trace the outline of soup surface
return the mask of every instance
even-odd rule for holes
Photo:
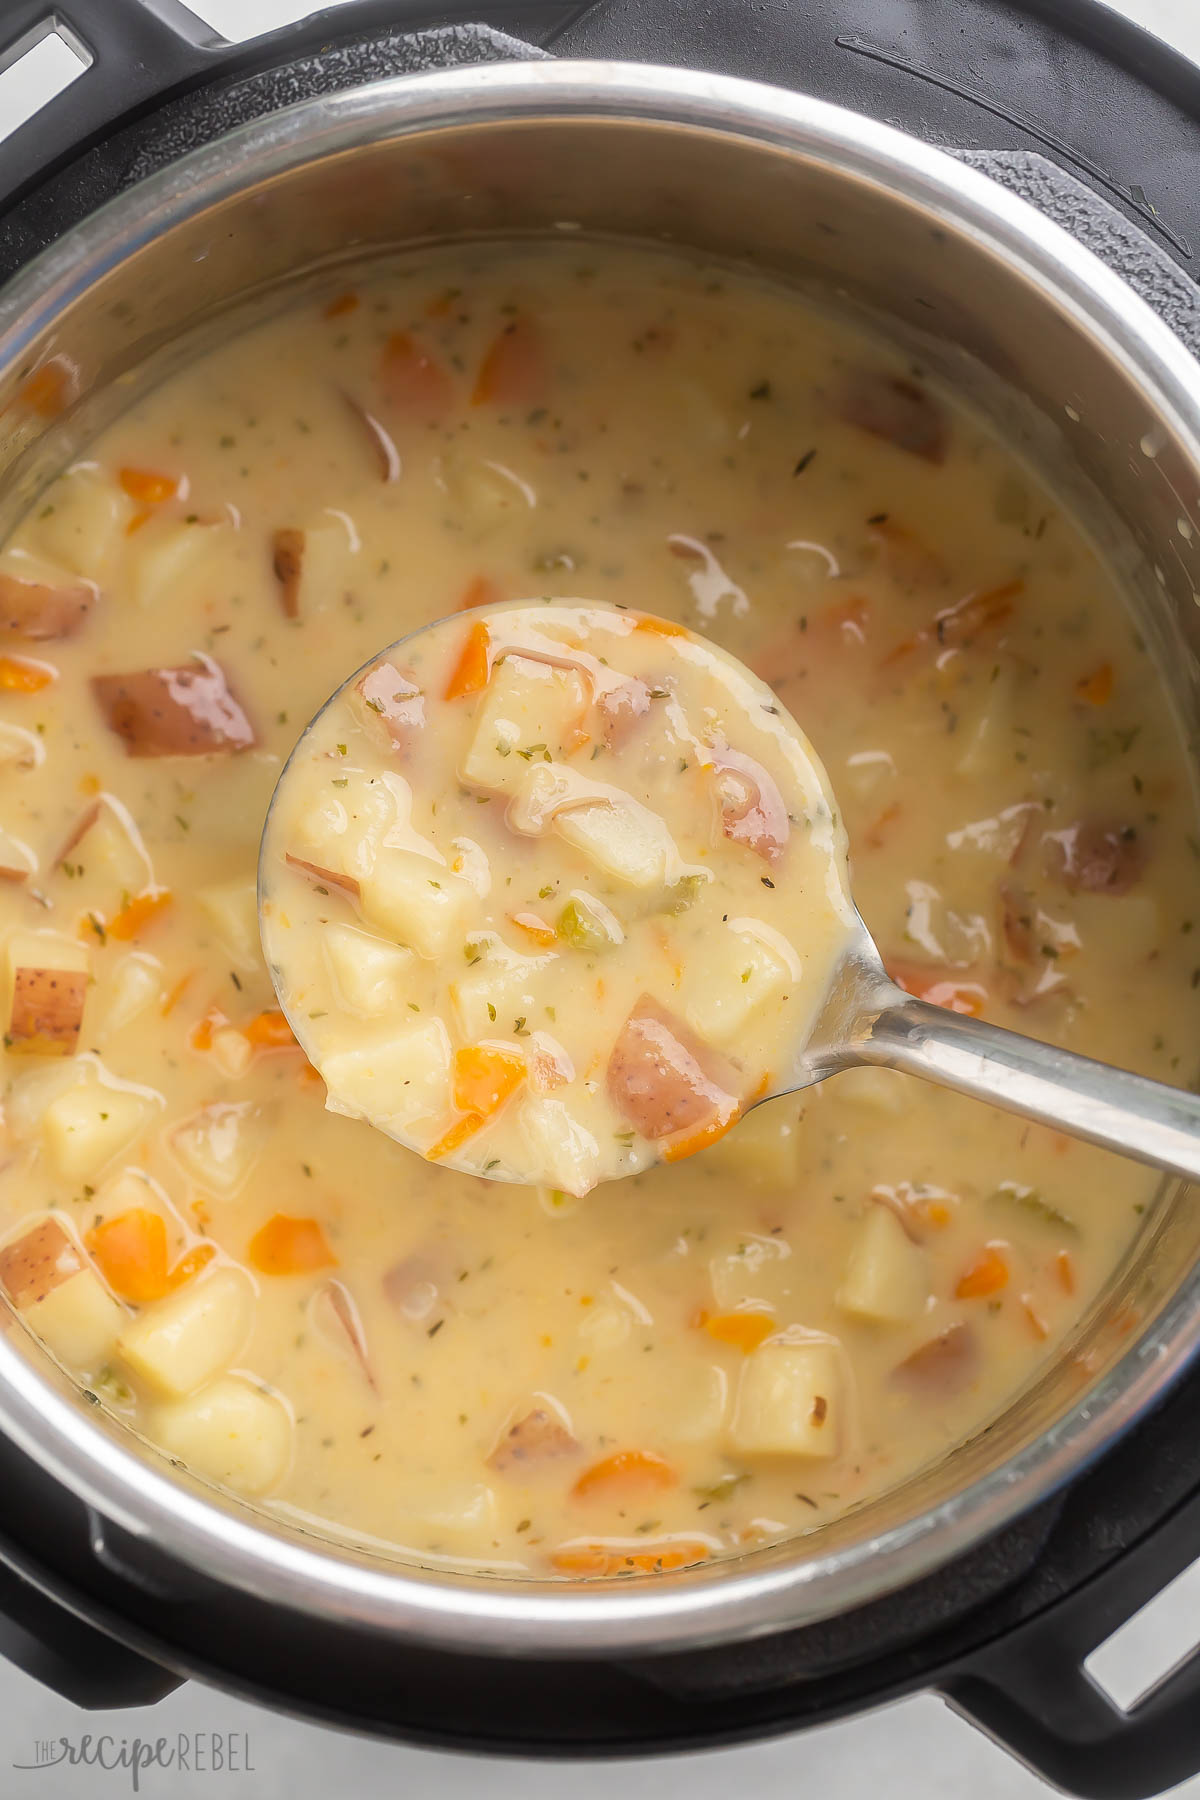
[[[503,599],[614,602],[688,623],[749,662],[798,718],[828,769],[849,834],[856,897],[894,975],[912,991],[1182,1084],[1196,1040],[1195,823],[1183,755],[1144,644],[1082,533],[984,427],[887,350],[780,290],[660,254],[575,243],[444,249],[397,262],[228,341],[133,406],[42,497],[0,559],[1,929],[6,967],[1,1282],[12,1306],[106,1408],[200,1472],[326,1530],[424,1557],[555,1577],[661,1569],[812,1529],[940,1456],[994,1414],[1055,1350],[1112,1271],[1156,1191],[1146,1171],[884,1071],[854,1071],[754,1114],[701,1155],[572,1197],[434,1168],[358,1120],[336,1115],[278,1011],[257,937],[254,872],[267,801],[300,729],[337,685],[409,630],[455,609]],[[495,926],[512,955],[529,952],[519,927]]]
[[[434,1161],[498,1179],[548,1184],[580,1198],[599,1182],[688,1157],[716,1142],[756,1100],[789,1085],[853,929],[842,827],[813,751],[769,689],[729,656],[677,624],[638,611],[547,604],[487,608],[466,622],[454,617],[402,644],[352,679],[318,716],[293,753],[274,798],[260,866],[264,951],[291,1026],[326,1083],[330,1108],[371,1122]]]

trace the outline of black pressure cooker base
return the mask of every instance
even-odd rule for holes
[[[1160,1408],[1061,1495],[922,1581],[829,1621],[739,1644],[622,1663],[469,1658],[321,1625],[219,1586],[115,1530],[0,1439],[0,1651],[81,1706],[148,1705],[190,1674],[285,1711],[382,1736],[461,1750],[574,1757],[677,1751],[784,1733],[931,1687],[1062,1788],[1095,1798],[1149,1796],[1200,1768],[1200,1661],[1194,1656],[1127,1715],[1113,1705],[1082,1669],[1089,1652],[1195,1557],[1200,1538],[1200,1373],[1191,1374]],[[1107,10],[1074,0],[801,0],[772,9],[733,0],[595,0],[456,1],[446,7],[368,0],[232,48],[136,0],[56,0],[55,16],[93,51],[93,68],[0,147],[0,279],[114,194],[231,128],[303,97],[434,67],[546,53],[670,62],[787,84],[897,124],[980,165],[1073,231],[1157,307],[1187,344],[1200,351],[1200,306],[1193,282],[1200,259],[1200,71]],[[2,0],[0,47],[27,39],[45,13],[44,0]]]

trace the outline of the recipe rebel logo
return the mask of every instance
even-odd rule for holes
[[[41,1772],[57,1769],[101,1770],[127,1778],[131,1793],[142,1793],[143,1776],[152,1770],[220,1776],[255,1773],[248,1733],[213,1731],[164,1735],[151,1739],[86,1733],[74,1738],[63,1736],[35,1740],[32,1760],[12,1761],[13,1770]],[[56,1784],[47,1790],[55,1795],[68,1791]]]

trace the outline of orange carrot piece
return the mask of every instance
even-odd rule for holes
[[[204,1243],[194,1246],[183,1254],[173,1266],[168,1274],[168,1291],[173,1291],[195,1277],[199,1273],[212,1261],[216,1253],[215,1246],[210,1243]]]
[[[129,900],[108,923],[106,929],[109,937],[125,941],[134,939],[169,907],[172,901],[171,890],[164,888],[149,890]]]
[[[458,1111],[486,1119],[498,1111],[526,1076],[526,1061],[520,1053],[501,1046],[477,1044],[457,1050],[454,1061],[454,1099]]]
[[[1076,694],[1087,704],[1096,707],[1104,706],[1111,698],[1114,686],[1114,674],[1113,665],[1106,661],[1076,683]]]
[[[196,1050],[206,1052],[211,1049],[215,1031],[229,1023],[225,1014],[216,1008],[212,1008],[193,1028],[189,1036],[189,1044]]]
[[[551,947],[557,940],[557,934],[554,928],[533,911],[523,911],[509,915],[511,922],[529,938],[531,942],[541,947]]]
[[[963,1299],[988,1297],[1001,1291],[1008,1284],[1010,1272],[1008,1263],[999,1246],[988,1243],[960,1278],[955,1289],[956,1298]]]
[[[887,971],[893,981],[911,995],[948,1010],[976,1017],[981,1016],[987,1003],[987,989],[981,984],[947,976],[944,971],[934,966],[888,960]]]
[[[712,1338],[741,1350],[743,1354],[750,1354],[773,1332],[775,1322],[772,1313],[747,1309],[719,1315],[706,1319],[703,1327]]]
[[[571,1490],[572,1497],[577,1499],[608,1498],[658,1492],[677,1485],[679,1477],[675,1469],[666,1459],[654,1452],[638,1449],[616,1451],[592,1465],[580,1475]]]
[[[1049,1335],[1049,1328],[1034,1306],[1032,1296],[1024,1293],[1021,1297],[1022,1308],[1027,1318],[1034,1336],[1040,1341],[1044,1341]]]
[[[536,404],[544,383],[545,367],[544,348],[539,330],[527,317],[511,321],[491,344],[480,365],[471,397],[472,405],[493,404],[515,406]]]
[[[466,1142],[481,1129],[486,1121],[480,1113],[468,1113],[459,1118],[438,1141],[424,1152],[426,1160],[435,1162],[455,1153]]]
[[[718,1141],[730,1131],[740,1118],[742,1109],[736,1105],[726,1113],[717,1115],[706,1121],[693,1132],[686,1132],[661,1140],[660,1153],[663,1162],[672,1163],[688,1158]]]
[[[428,424],[436,423],[446,415],[453,401],[452,381],[444,368],[434,359],[404,330],[389,335],[383,349],[380,367],[381,389],[388,404],[406,416]]]
[[[483,689],[490,679],[490,635],[486,624],[481,619],[472,625],[457,662],[448,680],[443,696],[446,701],[468,696]]]
[[[57,671],[49,664],[29,659],[5,656],[0,656],[0,690],[32,694],[41,690],[57,679]]]
[[[16,399],[18,403],[46,417],[57,416],[74,400],[77,388],[76,372],[64,357],[54,357],[30,374],[17,390]]]
[[[331,299],[324,307],[322,316],[328,320],[339,318],[355,310],[359,304],[359,296],[355,292],[347,290]]]
[[[468,583],[456,604],[455,610],[463,611],[486,605],[497,605],[503,597],[497,583],[487,576],[477,575]]]
[[[1058,1252],[1055,1261],[1056,1271],[1059,1283],[1065,1293],[1070,1295],[1075,1293],[1077,1285],[1073,1260],[1069,1252],[1064,1249]]]
[[[648,614],[639,616],[634,623],[633,629],[638,632],[665,637],[690,636],[689,631],[685,626],[657,616]]]
[[[134,1208],[102,1223],[87,1234],[86,1244],[108,1283],[118,1294],[136,1304],[144,1304],[160,1298],[169,1290],[166,1224],[160,1214],[145,1208]]]
[[[160,1009],[161,1016],[165,1018],[172,1012],[193,978],[196,971],[192,970],[185,973],[174,985],[163,1000]]]
[[[900,816],[902,809],[900,802],[891,802],[877,817],[863,835],[862,841],[865,847],[878,850],[883,847],[887,827]]]
[[[299,1047],[285,1016],[281,1010],[274,1008],[261,1011],[240,1029],[255,1049],[262,1051],[293,1050]]]
[[[178,479],[160,472],[127,466],[119,470],[119,483],[126,494],[141,505],[152,506],[161,504],[175,496],[179,489]]]
[[[669,1539],[656,1546],[652,1543],[633,1549],[602,1543],[567,1543],[551,1553],[549,1561],[556,1572],[580,1579],[636,1573],[656,1574],[691,1566],[707,1559],[711,1554],[711,1547],[705,1542]]]
[[[274,1275],[286,1275],[309,1272],[336,1264],[337,1260],[329,1246],[321,1224],[313,1218],[298,1218],[279,1213],[271,1217],[249,1242],[248,1254],[253,1265],[263,1273]]]

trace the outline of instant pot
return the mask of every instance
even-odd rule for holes
[[[54,0],[54,23],[92,58],[85,73],[0,147],[0,533],[96,428],[193,349],[284,303],[288,283],[404,245],[454,235],[578,230],[665,241],[755,266],[868,313],[973,397],[1071,499],[1124,570],[1174,704],[1194,728],[1200,621],[1200,363],[1200,71],[1099,5],[1056,0],[709,0],[411,4],[363,0],[241,47],[223,43],[172,0]],[[385,1736],[490,1752],[579,1756],[683,1750],[794,1729],[930,1688],[1052,1782],[1083,1796],[1148,1796],[1200,1769],[1200,1655],[1194,1653],[1126,1712],[1087,1675],[1088,1654],[1200,1554],[1200,1212],[1192,1195],[1165,1184],[1122,1268],[1060,1356],[990,1426],[940,1464],[812,1537],[695,1570],[610,1584],[543,1584],[425,1570],[307,1532],[197,1482],[105,1414],[14,1329],[0,1333],[0,1651],[82,1706],[146,1705],[191,1674],[288,1711]],[[6,0],[0,11],[0,65],[47,30],[47,0]],[[68,407],[51,420],[11,401],[48,360]]]

